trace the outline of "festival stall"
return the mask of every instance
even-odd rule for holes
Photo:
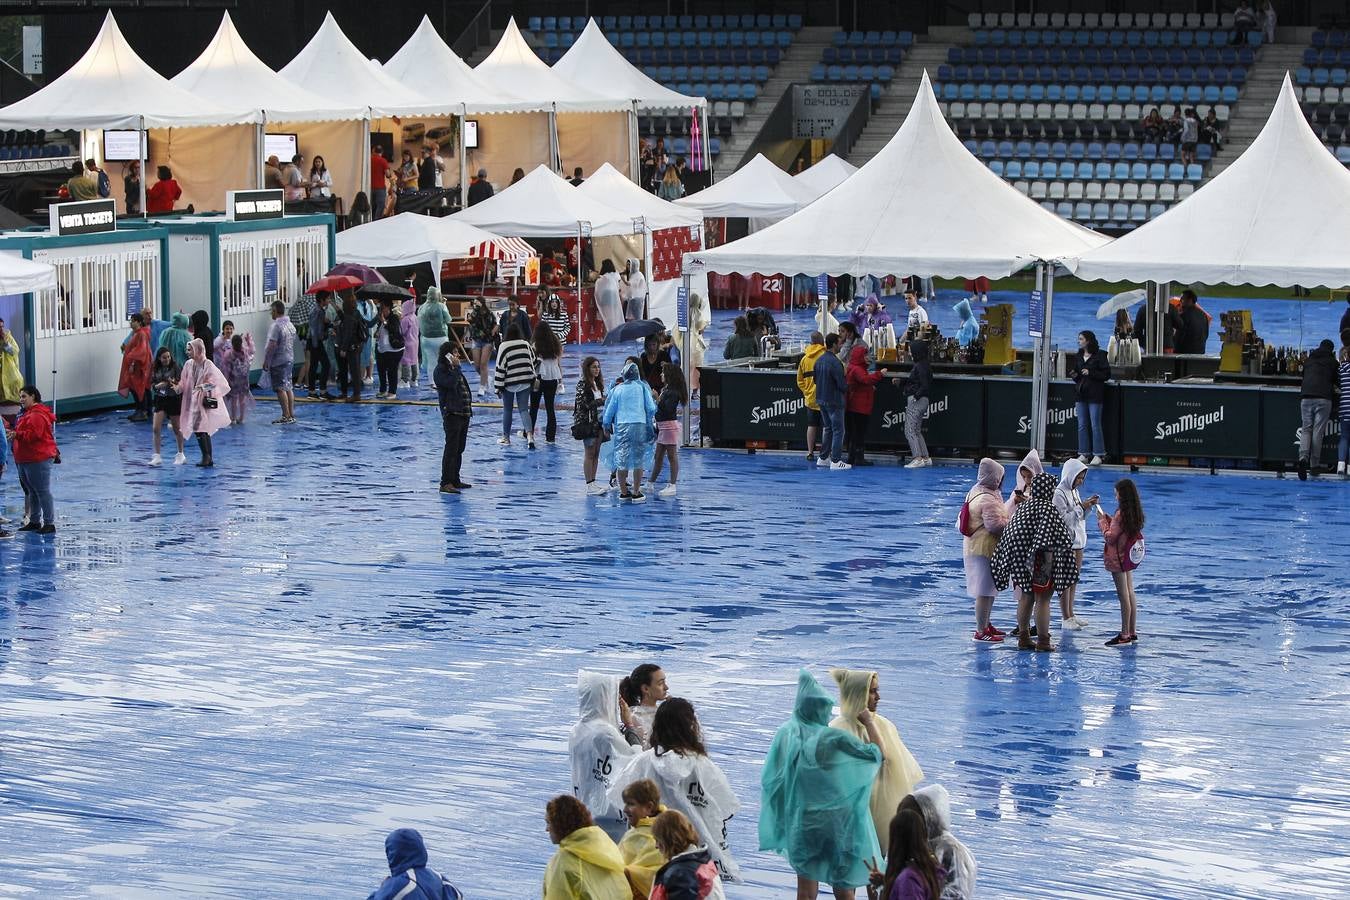
[[[80,156],[104,159],[102,130],[149,131],[149,160],[143,140],[137,153],[134,133],[128,164],[139,155],[142,170],[140,208],[144,210],[144,195],[157,165],[175,167],[181,147],[188,147],[189,171],[173,171],[184,192],[179,207],[195,202],[208,206],[220,205],[224,194],[217,191],[220,183],[251,184],[256,123],[263,121],[261,111],[246,101],[220,104],[188,92],[159,75],[134,52],[109,11],[98,34],[86,53],[67,71],[32,95],[0,109],[0,129],[28,130],[83,129]],[[203,145],[211,148],[211,173],[197,169],[198,151]],[[120,185],[126,165],[108,172],[114,185]],[[193,180],[201,178],[201,188]]]
[[[0,298],[0,315],[19,343],[24,380],[37,385],[54,408],[63,413],[104,409],[127,403],[117,392],[122,357],[121,344],[128,334],[127,317],[143,309],[163,319],[167,276],[166,232],[162,229],[141,227],[133,231],[113,230],[109,221],[102,232],[59,234],[49,231],[25,231],[0,234],[0,289],[11,295]],[[111,210],[110,201],[93,201]]]
[[[449,218],[505,236],[573,239],[575,249],[593,238],[640,235],[644,226],[642,216],[594,199],[541,165],[529,172],[520,182]],[[585,284],[588,273],[579,271],[575,287],[553,291],[567,303],[578,327],[573,333],[578,341],[598,340],[605,332],[594,302],[594,290]],[[534,306],[534,291],[521,291],[521,296],[528,306]]]
[[[670,110],[689,111],[696,119],[692,132],[697,142],[690,164],[695,171],[708,169],[711,164],[706,141],[697,141],[698,135],[707,135],[707,98],[683,95],[656,82],[631,63],[612,45],[592,17],[572,46],[553,66],[553,71],[572,83],[600,96],[626,98],[632,105],[632,113],[627,117],[628,137],[628,152],[623,158],[628,168],[616,163],[612,166],[635,181],[639,178],[637,118],[638,111]],[[575,154],[571,145],[584,141],[590,144],[594,139],[585,134],[586,122],[579,122],[580,129],[573,127],[570,114],[558,117],[562,157],[565,162],[590,155],[584,145]]]
[[[179,132],[163,137],[172,154],[175,175],[201,199],[195,204],[200,210],[221,208],[226,192],[248,186],[263,187],[267,135],[294,136],[295,147],[311,162],[316,155],[322,156],[333,181],[333,195],[348,203],[354,197],[364,163],[362,149],[368,108],[358,103],[332,100],[296,85],[267,67],[246,45],[226,11],[216,34],[200,56],[172,79],[172,83],[195,96],[223,106],[244,106],[260,110],[264,121],[255,127],[248,156],[223,165],[219,148],[208,140],[196,140]],[[159,139],[151,132],[152,149]]]
[[[496,260],[513,260],[522,255],[535,255],[535,249],[519,238],[503,237],[451,217],[434,217],[410,213],[404,213],[345,230],[336,237],[336,258],[338,262],[358,263],[378,268],[411,266],[421,264],[429,265],[438,286],[444,276],[445,263],[459,259]]]

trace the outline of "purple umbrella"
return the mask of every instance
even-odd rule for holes
[[[325,273],[330,276],[339,275],[347,275],[361,279],[363,284],[382,284],[388,281],[375,269],[366,265],[351,263],[340,263]]]

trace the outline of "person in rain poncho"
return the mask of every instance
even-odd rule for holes
[[[644,319],[648,289],[648,285],[639,260],[635,258],[628,258],[625,270],[619,285],[620,297],[624,305],[625,317],[628,321]]]
[[[833,668],[830,673],[840,689],[840,716],[830,721],[830,727],[845,731],[864,741],[871,739],[868,728],[862,724],[861,714],[864,710],[870,713],[882,759],[871,793],[870,808],[874,828],[880,847],[885,848],[888,840],[890,822],[899,803],[924,776],[922,769],[903,742],[894,724],[877,712],[880,697],[878,672]]]
[[[972,308],[968,299],[963,299],[953,307],[961,323],[956,335],[960,347],[964,348],[969,346],[980,335],[980,327],[973,314]]]
[[[167,348],[172,352],[175,363],[181,368],[187,363],[187,345],[192,336],[188,333],[189,317],[183,312],[173,313],[170,327],[162,332],[156,349]]]
[[[940,897],[932,900],[972,900],[975,895],[977,865],[969,849],[950,832],[951,816],[948,791],[941,785],[929,785],[904,798],[899,809],[913,809],[923,817],[927,830],[930,848],[944,874],[944,882]]]
[[[975,623],[974,640],[989,643],[1001,643],[1006,634],[991,624],[992,609],[997,594],[990,567],[990,559],[1009,517],[1001,492],[1001,487],[1005,472],[1004,465],[987,456],[979,461],[976,484],[965,495],[964,504],[968,517],[969,534],[963,534],[962,554],[968,594],[975,602]]]
[[[130,317],[131,334],[122,347],[123,353],[119,375],[118,392],[123,397],[130,395],[136,403],[130,421],[144,421],[148,419],[144,411],[146,396],[149,390],[152,361],[152,353],[150,347],[150,330],[139,313]],[[10,398],[12,389],[14,399],[22,385],[22,378],[17,367],[18,349],[3,320],[0,320],[0,351],[3,355],[3,387],[0,391],[0,399]],[[9,367],[11,358],[15,361],[13,373]],[[16,375],[18,384],[14,384]]]
[[[255,406],[256,402],[252,395],[249,380],[255,349],[251,333],[246,331],[233,334],[230,339],[216,349],[214,362],[225,376],[229,386],[229,392],[225,403],[232,424],[243,424],[247,415]]]
[[[1043,472],[1044,468],[1037,450],[1031,449],[1020,463],[1016,473],[1014,490],[1010,494],[1005,504],[1006,519],[1010,521],[1018,506],[1029,497],[1029,487],[1032,479]],[[1020,605],[1022,598],[1022,590],[1014,585],[1014,601]],[[1013,636],[1018,636],[1018,630],[1014,627]]]
[[[621,280],[611,259],[602,260],[600,274],[596,281],[594,293],[596,306],[607,332],[612,330],[623,324],[625,318],[623,302],[621,298]]]
[[[1044,472],[1032,478],[1028,499],[1021,502],[1002,535],[991,560],[991,570],[997,587],[1002,591],[1010,581],[1021,590],[1018,609],[1019,650],[1053,651],[1049,636],[1049,601],[1051,593],[1076,584],[1078,573],[1072,550],[1072,538],[1053,502],[1056,480]],[[1030,618],[1034,602],[1039,641],[1033,646],[1030,633]]]
[[[628,785],[645,778],[657,783],[662,801],[669,809],[681,812],[694,826],[701,842],[709,851],[724,879],[741,883],[739,867],[731,853],[727,837],[727,823],[739,810],[740,804],[722,771],[707,755],[692,704],[683,698],[671,697],[658,705],[650,739],[651,747],[633,758],[617,777],[610,791],[610,803],[617,805]]]
[[[700,384],[700,374],[699,367],[703,366],[706,351],[709,345],[704,333],[711,323],[706,302],[700,294],[690,293],[688,301],[690,376],[689,388],[691,396],[696,395]],[[684,329],[677,329],[675,335],[676,346],[684,353]]]
[[[577,675],[580,719],[572,728],[569,743],[574,793],[591,811],[598,824],[613,838],[621,837],[626,827],[620,805],[611,806],[607,797],[615,775],[639,749],[628,742],[620,730],[620,715],[630,720],[626,727],[631,728],[631,714],[619,696],[619,676],[581,670]]]
[[[418,330],[423,372],[424,376],[437,365],[440,345],[448,339],[451,316],[439,289],[435,287],[429,287],[426,292],[424,304],[417,313]]]
[[[870,350],[896,348],[896,337],[891,317],[876,295],[870,295],[862,305],[856,309],[851,319],[861,335],[862,340]]]
[[[800,670],[792,718],[778,729],[763,764],[759,835],[760,849],[783,854],[797,874],[799,900],[815,900],[821,882],[832,885],[834,898],[852,900],[855,888],[869,883],[869,863],[882,856],[869,810],[872,788],[882,762],[881,740],[870,712],[863,708],[857,715],[859,724],[866,730],[869,740],[863,742],[850,732],[828,726],[834,702],[806,669]]]
[[[636,900],[645,900],[651,894],[655,873],[665,864],[666,858],[656,846],[652,833],[652,826],[657,816],[666,811],[660,800],[659,787],[653,782],[644,778],[628,786],[623,793],[625,819],[631,824],[618,845],[626,865],[626,872]]]
[[[204,340],[195,338],[187,344],[189,358],[174,389],[182,398],[180,421],[183,432],[196,434],[201,455],[198,467],[213,467],[212,434],[230,425],[230,415],[223,401],[231,389],[225,376],[205,354]]]
[[[613,840],[594,824],[588,810],[579,800],[569,795],[559,795],[548,802],[546,810],[546,820],[549,837],[559,847],[546,866],[543,888],[543,900],[631,900],[632,892],[625,874],[624,860]]]
[[[637,364],[629,362],[623,369],[620,383],[611,390],[602,415],[602,425],[614,435],[614,465],[617,470],[621,498],[640,502],[646,498],[641,489],[649,452],[653,450],[656,433],[655,421],[656,403],[648,386],[640,378]],[[633,474],[633,485],[630,493],[628,478],[630,470]]]
[[[427,868],[428,856],[422,836],[415,829],[403,828],[391,832],[385,840],[385,850],[391,874],[376,891],[370,894],[367,900],[462,900],[463,895],[437,872]]]
[[[416,300],[410,297],[401,304],[400,332],[404,342],[404,350],[400,362],[399,374],[401,387],[413,388],[417,386],[419,372],[420,322],[417,315]]]
[[[1083,484],[1088,470],[1087,465],[1078,458],[1070,458],[1061,468],[1061,477],[1054,494],[1054,504],[1071,536],[1075,571],[1080,572],[1087,540],[1086,518],[1088,513],[1101,498],[1096,494],[1085,499],[1080,497],[1078,488]],[[1081,629],[1087,622],[1075,615],[1076,584],[1060,590],[1060,600],[1062,615],[1061,627],[1073,630]]]

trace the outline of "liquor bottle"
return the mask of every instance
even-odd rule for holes
[[[1276,375],[1283,375],[1287,374],[1287,356],[1284,347],[1280,347],[1277,353],[1276,370]]]

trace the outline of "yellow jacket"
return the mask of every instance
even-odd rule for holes
[[[17,402],[24,380],[19,364],[19,347],[12,333],[7,331],[4,338],[3,346],[0,346],[0,399]]]
[[[814,367],[819,358],[824,354],[826,347],[822,344],[809,344],[806,348],[797,369],[796,379],[798,387],[804,396],[807,407],[814,410],[819,408],[816,399],[816,387],[814,379]]]
[[[624,860],[615,844],[600,827],[592,825],[577,830],[563,839],[546,868],[543,889],[543,900],[631,900],[632,894],[625,872]]]
[[[635,897],[645,900],[652,890],[655,874],[666,861],[656,846],[651,831],[655,816],[641,819],[625,833],[618,845],[621,854],[626,864],[625,869]]]

